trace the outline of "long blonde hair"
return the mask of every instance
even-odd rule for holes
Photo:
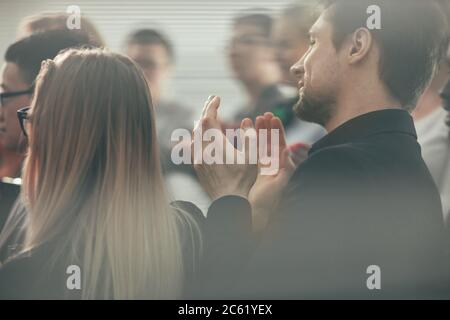
[[[188,217],[170,207],[160,168],[153,109],[150,96],[144,76],[129,58],[100,49],[71,49],[44,63],[39,76],[30,114],[31,130],[29,137],[30,146],[23,173],[23,197],[28,210],[25,231],[24,251],[32,249],[56,237],[67,239],[71,261],[79,261],[82,274],[82,298],[178,298],[182,289],[183,276],[182,241],[180,235],[180,222],[193,223]]]

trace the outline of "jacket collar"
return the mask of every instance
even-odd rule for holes
[[[309,152],[310,155],[315,152],[323,148],[355,141],[372,135],[389,132],[401,133],[409,135],[417,139],[417,135],[414,125],[413,119],[407,111],[400,109],[384,109],[367,113],[356,117],[346,122],[335,129],[318,141],[313,144]]]

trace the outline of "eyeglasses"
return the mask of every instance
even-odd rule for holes
[[[5,103],[4,100],[10,98],[19,96],[27,94],[29,95],[33,93],[34,91],[34,86],[31,87],[25,90],[18,91],[12,92],[8,92],[0,93],[0,107],[3,107]]]
[[[28,134],[26,129],[27,121],[29,121],[28,112],[30,109],[30,107],[26,107],[19,109],[17,112],[18,118],[20,125],[25,137],[28,138]]]

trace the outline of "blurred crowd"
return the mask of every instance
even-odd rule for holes
[[[171,159],[174,129],[184,128],[192,131],[195,118],[204,106],[198,106],[198,112],[183,104],[183,98],[167,98],[168,85],[176,67],[175,54],[177,47],[161,29],[132,29],[124,41],[125,49],[121,55],[107,52],[107,45],[93,22],[86,17],[81,18],[81,29],[67,30],[68,13],[44,12],[23,19],[17,31],[17,39],[7,47],[0,77],[0,227],[0,261],[4,263],[18,252],[24,252],[44,244],[53,231],[62,246],[58,252],[72,252],[74,248],[59,237],[58,232],[64,232],[72,242],[81,243],[84,252],[75,254],[80,264],[92,272],[93,283],[101,283],[102,287],[89,287],[83,291],[82,298],[96,297],[117,298],[138,297],[143,290],[127,291],[121,260],[136,262],[136,267],[126,271],[142,274],[143,268],[150,268],[159,278],[155,280],[142,275],[131,282],[154,286],[150,297],[163,298],[176,296],[177,283],[181,282],[179,268],[194,273],[188,266],[196,255],[194,247],[180,248],[178,240],[202,224],[207,213],[220,205],[205,185],[212,188],[190,164],[175,165]],[[262,8],[253,8],[240,12],[232,20],[229,40],[225,51],[234,79],[244,90],[246,102],[230,120],[217,119],[222,130],[245,126],[241,120],[248,118],[256,125],[258,116],[270,114],[269,119],[280,120],[273,127],[282,128],[286,146],[291,154],[315,144],[327,135],[326,125],[310,122],[297,116],[294,110],[300,98],[298,70],[293,66],[312,49],[310,29],[323,12],[314,0],[292,4],[275,14]],[[450,145],[448,115],[450,109],[449,54],[439,59],[432,79],[421,94],[411,112],[422,157],[439,192],[442,209],[442,220],[450,239]],[[177,210],[184,220],[183,211],[198,214],[197,222],[188,222],[190,231],[178,234],[172,220],[162,217],[172,200],[178,200]],[[86,201],[95,212],[117,211],[117,215],[89,215],[84,206]],[[436,1],[450,22],[450,6],[448,1]],[[176,252],[192,256],[182,263],[166,252]],[[55,217],[43,218],[28,215],[27,211],[53,213]],[[143,240],[135,247],[125,238],[128,232]],[[150,218],[141,213],[144,205],[159,213]],[[128,103],[139,105],[149,102],[151,111],[138,110]],[[42,262],[53,256],[53,247],[46,248]],[[232,212],[241,210],[242,203],[222,210]],[[128,210],[135,212],[133,224],[126,221]],[[206,104],[209,113],[216,100],[212,98]],[[111,84],[104,79],[114,79],[119,76],[124,77]],[[152,119],[147,126],[140,122],[147,117]],[[124,235],[113,239],[109,232]],[[152,246],[159,241],[164,244],[156,249]],[[103,265],[109,265],[108,272],[102,272]],[[147,152],[152,156],[148,159],[140,154]],[[291,291],[278,295],[285,298]],[[55,216],[64,211],[59,221]],[[93,167],[82,166],[89,161]],[[121,190],[121,182],[128,187]],[[149,88],[140,90],[143,84]],[[70,144],[73,150],[65,149]],[[95,112],[88,109],[98,107]],[[167,201],[165,205],[155,203]]]

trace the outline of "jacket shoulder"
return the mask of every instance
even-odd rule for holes
[[[64,266],[60,263],[51,263],[51,251],[44,245],[27,253],[18,254],[10,259],[0,267],[0,299],[62,299],[70,292],[66,292],[66,275]]]
[[[329,147],[316,151],[309,155],[308,159],[300,165],[296,171],[295,175],[299,174],[304,175],[321,173],[326,174],[344,174],[349,171],[354,173],[357,172],[363,172],[371,162],[371,158],[367,152],[365,146],[356,144],[345,144],[341,145]]]

